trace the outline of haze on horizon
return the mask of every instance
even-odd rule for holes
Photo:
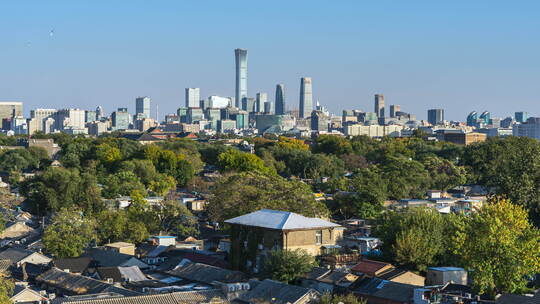
[[[298,108],[300,77],[313,77],[313,96],[338,116],[343,108],[373,111],[373,94],[385,94],[387,104],[400,104],[403,111],[416,114],[419,119],[425,119],[427,108],[444,108],[446,119],[464,120],[468,112],[490,110],[494,116],[507,117],[517,111],[526,111],[539,116],[540,26],[540,1],[474,1],[324,1],[183,1],[98,1],[5,1],[0,3],[0,101],[13,100],[23,101],[26,114],[33,108],[57,108],[74,107],[92,109],[101,104],[107,113],[126,105],[133,114],[136,96],[150,96],[153,102],[152,111],[158,103],[161,117],[184,105],[184,87],[201,87],[201,98],[211,95],[234,96],[234,48],[248,48],[248,95],[254,97],[257,92],[267,92],[273,102],[276,83],[285,83],[287,108]]]

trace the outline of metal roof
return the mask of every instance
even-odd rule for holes
[[[264,209],[260,210],[224,221],[226,222],[224,223],[267,228],[281,230],[293,230],[308,229],[325,228],[340,227],[340,225],[318,218],[310,218],[292,212]]]
[[[464,269],[463,268],[455,267],[430,267],[427,269],[437,271],[443,271],[441,272],[448,271],[464,271]]]

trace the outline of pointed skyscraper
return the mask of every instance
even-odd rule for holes
[[[275,102],[275,114],[278,115],[284,115],[285,113],[285,102],[284,85],[279,83],[276,87]]]
[[[238,109],[241,107],[243,98],[247,98],[247,50],[243,49],[235,49],[236,74],[236,80],[235,101],[235,105]]]

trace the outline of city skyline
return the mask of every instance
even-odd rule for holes
[[[46,3],[18,4],[0,3],[0,11],[11,12],[0,21],[4,47],[1,57],[4,72],[0,74],[0,100],[12,100],[25,102],[25,116],[33,108],[93,108],[102,104],[108,113],[129,104],[129,112],[135,112],[132,100],[137,96],[152,97],[153,113],[157,104],[162,114],[175,112],[176,108],[184,103],[184,87],[198,87],[204,92],[203,99],[211,95],[235,96],[234,71],[231,50],[241,47],[250,51],[248,92],[269,92],[268,99],[275,100],[274,89],[277,83],[285,83],[288,108],[295,108],[299,77],[309,74],[316,82],[314,100],[318,100],[336,115],[343,109],[359,109],[367,111],[372,107],[372,95],[378,92],[385,95],[387,104],[399,104],[405,111],[418,114],[419,119],[427,119],[425,108],[444,108],[448,120],[463,120],[469,112],[489,110],[494,116],[505,117],[516,111],[526,111],[537,116],[536,106],[539,93],[535,78],[540,62],[535,54],[540,50],[533,31],[539,23],[532,12],[538,9],[539,3],[525,2],[513,6],[489,2],[489,12],[484,14],[487,4],[458,1],[451,4],[409,3],[391,3],[364,4],[345,0],[336,6],[315,1],[307,9],[304,1],[287,5],[291,10],[313,22],[302,24],[287,10],[282,11],[279,22],[266,22],[263,14],[276,15],[278,9],[273,6],[251,5],[241,2],[233,4],[168,3],[159,8],[149,4],[135,3],[129,6],[112,5],[104,10],[104,4],[98,5],[54,1]],[[197,20],[184,11],[202,11],[209,20],[226,14],[231,24],[188,26]],[[138,23],[130,16],[148,14],[148,22]],[[237,18],[239,6],[245,10],[246,18]],[[379,18],[391,18],[392,22],[380,26]],[[308,28],[307,33],[298,38],[297,31]],[[98,26],[84,20],[103,20]],[[508,22],[498,25],[501,16]],[[242,31],[244,35],[236,35],[234,30]],[[83,20],[77,17],[84,11]]]

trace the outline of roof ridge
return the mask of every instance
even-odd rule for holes
[[[286,216],[283,222],[282,220],[282,224],[281,222],[279,226],[282,230],[285,227],[291,216],[292,212],[286,212]]]

